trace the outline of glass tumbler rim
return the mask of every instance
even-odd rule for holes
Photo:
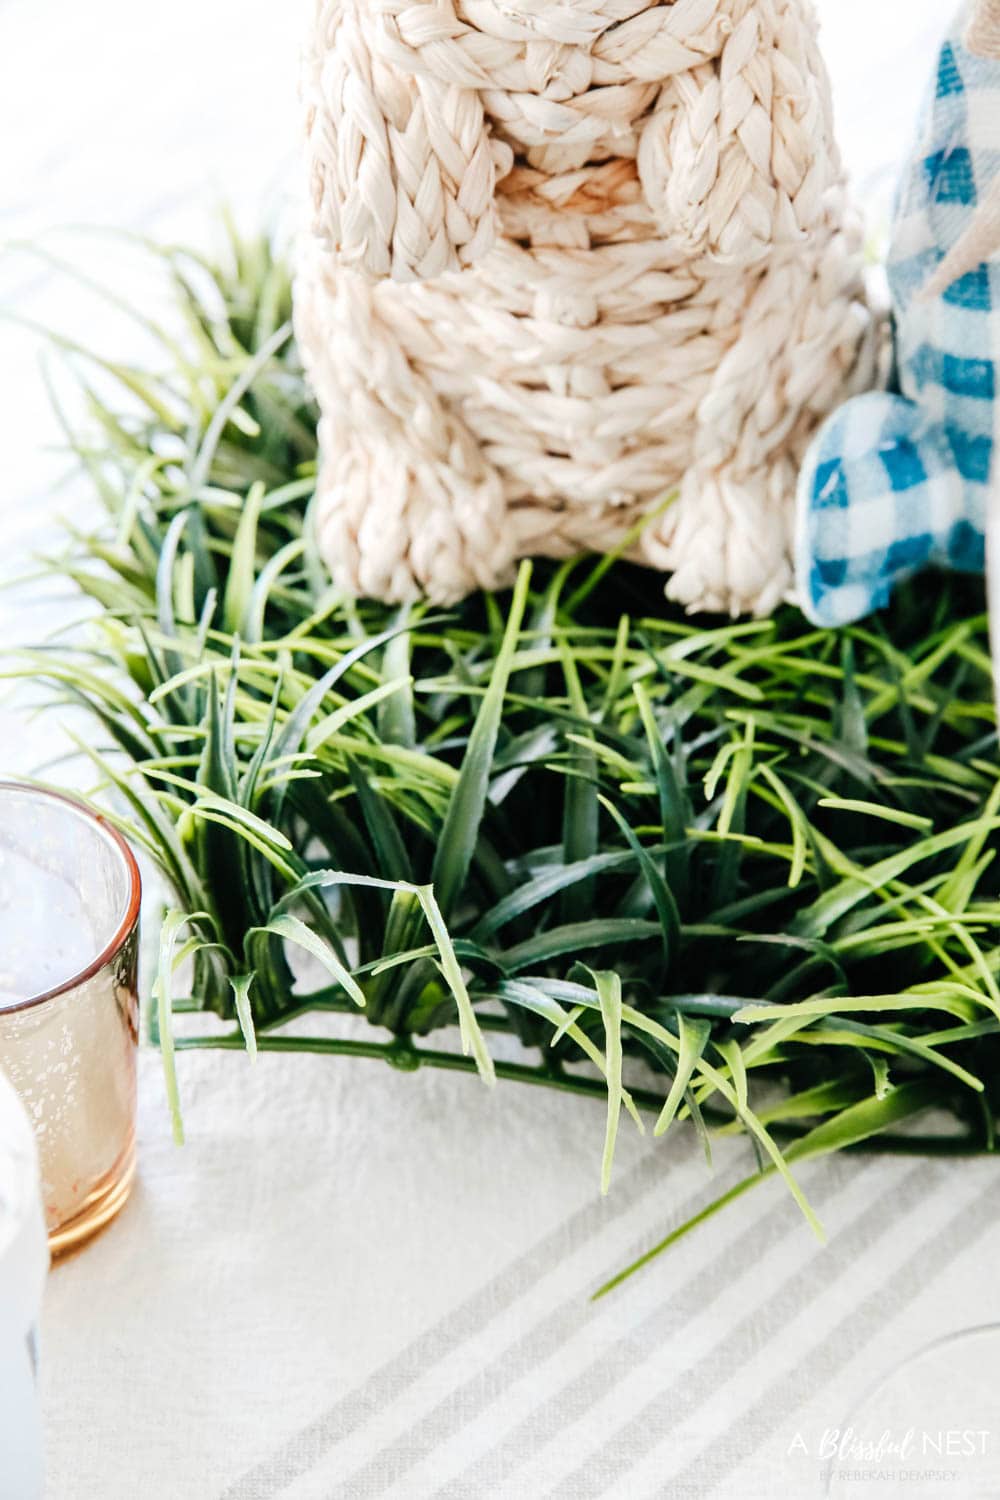
[[[126,839],[105,815],[80,798],[63,791],[32,781],[0,777],[0,801],[5,795],[18,794],[44,801],[61,804],[70,812],[90,823],[117,853],[126,876],[127,892],[123,914],[108,942],[84,968],[52,987],[1,1009],[5,1016],[28,1010],[46,1003],[83,985],[100,973],[118,954],[136,927],[141,905],[141,876],[135,856]]]

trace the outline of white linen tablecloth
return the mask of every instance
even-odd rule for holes
[[[934,1343],[1000,1317],[1000,1182],[992,1161],[934,1163],[865,1156],[810,1166],[800,1174],[830,1236],[821,1249],[778,1184],[766,1184],[603,1302],[589,1301],[593,1289],[752,1165],[744,1143],[721,1151],[714,1180],[685,1136],[656,1145],[624,1127],[611,1197],[596,1191],[603,1122],[600,1106],[506,1083],[490,1093],[476,1079],[324,1058],[187,1053],[178,1060],[189,1145],[172,1146],[157,1056],[142,1056],[139,1185],[118,1223],[50,1276],[42,1335],[50,1500],[366,1500],[699,1497],[800,1500],[823,1493],[822,1444],[853,1424],[856,1441],[900,1443],[832,1494],[998,1495],[997,1338]],[[296,125],[294,82],[300,6],[240,0],[138,6],[121,0],[0,0],[0,238],[21,240],[54,223],[113,224],[171,237],[207,239],[213,202],[224,194],[251,224],[290,176]],[[845,149],[858,178],[881,203],[906,140],[942,17],[939,0],[822,0]],[[56,437],[27,333],[4,331],[0,355],[4,439],[0,559],[16,571],[51,534],[54,515],[86,504],[77,489],[54,490],[65,461],[44,451]],[[0,299],[18,312],[116,352],[127,351],[128,327],[43,263],[12,249],[0,256]],[[54,725],[0,704],[0,771],[27,771],[65,747]],[[39,637],[78,611],[49,584],[0,601],[0,643]],[[59,236],[46,243],[131,290],[132,262],[105,243]],[[942,1460],[929,1489],[910,1477],[927,1438]],[[979,1433],[972,1454],[947,1452],[955,1434]]]
[[[800,1175],[830,1237],[821,1249],[780,1187],[770,1182],[600,1303],[588,1300],[596,1287],[753,1165],[746,1146],[722,1154],[711,1181],[699,1152],[623,1134],[611,1196],[596,1192],[604,1113],[599,1106],[505,1084],[490,1092],[471,1076],[396,1073],[384,1064],[269,1055],[254,1068],[240,1055],[184,1054],[180,1069],[189,1144],[180,1152],[170,1143],[156,1056],[143,1059],[140,1184],[118,1224],[50,1279],[42,1347],[53,1500],[375,1500],[512,1500],[723,1496],[738,1500],[819,1496],[822,1434],[848,1425],[859,1394],[931,1340],[1000,1315],[1000,1181],[994,1161],[943,1164],[858,1156],[805,1168]],[[995,1373],[953,1412],[939,1383],[965,1366],[935,1364],[891,1428],[987,1430],[1000,1446]],[[997,1478],[994,1466],[963,1464],[960,1484],[940,1492],[971,1500],[977,1476]],[[887,1421],[865,1408],[853,1425],[878,1439]]]

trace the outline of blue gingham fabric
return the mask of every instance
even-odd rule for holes
[[[988,496],[998,417],[997,385],[1000,374],[1000,264],[995,258],[952,283],[942,296],[921,299],[920,294],[947,254],[969,229],[988,188],[1000,171],[1000,62],[972,55],[963,44],[966,10],[943,46],[918,146],[901,183],[888,267],[895,321],[897,393],[871,393],[848,402],[821,427],[808,454],[799,482],[796,547],[796,578],[799,601],[811,621],[827,626],[849,623],[887,604],[894,585],[930,564],[969,572],[983,570]]]

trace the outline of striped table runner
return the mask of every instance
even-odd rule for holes
[[[930,1435],[929,1465],[939,1433],[987,1432],[987,1451],[948,1460],[958,1478],[926,1493],[1000,1494],[995,1343],[930,1345],[1000,1318],[993,1268],[1000,1262],[1000,1178],[992,1161],[948,1163],[857,1156],[804,1167],[800,1176],[829,1236],[820,1248],[779,1184],[770,1181],[599,1303],[589,1297],[602,1282],[753,1166],[746,1145],[723,1152],[712,1179],[691,1141],[655,1144],[625,1133],[611,1196],[596,1192],[603,1113],[598,1106],[451,1075],[398,1075],[382,1065],[270,1054],[252,1068],[242,1056],[187,1053],[180,1060],[189,1145],[179,1152],[169,1143],[157,1057],[146,1055],[142,1075],[141,1184],[125,1215],[96,1245],[53,1274],[44,1328],[44,1392],[55,1499],[286,1500],[509,1500],[721,1496],[742,1500],[871,1493],[872,1474],[903,1472],[891,1452],[874,1462],[862,1487],[825,1486],[823,1446],[852,1426],[859,1444]]]

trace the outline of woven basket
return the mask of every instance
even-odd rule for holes
[[[507,581],[519,556],[611,550],[648,517],[629,554],[670,574],[669,595],[695,608],[769,612],[787,592],[796,467],[819,419],[872,379],[874,321],[865,301],[859,222],[847,202],[812,4],[796,0],[318,0],[303,73],[312,231],[302,243],[297,290],[297,329],[321,407],[322,468],[315,512],[319,546],[336,580],[352,592],[396,601],[424,594],[440,602]]]

